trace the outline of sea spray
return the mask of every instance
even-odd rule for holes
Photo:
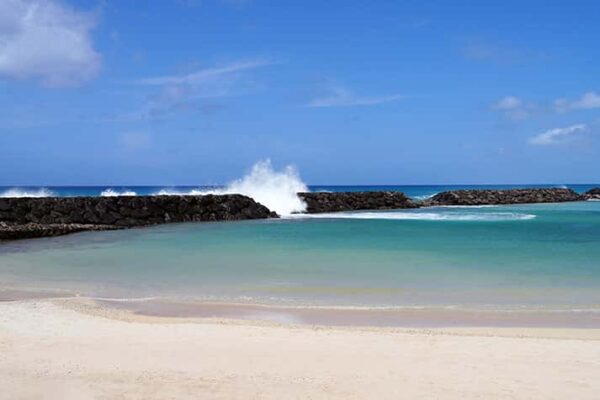
[[[193,189],[186,191],[162,189],[154,194],[161,195],[194,195],[217,194],[240,194],[248,196],[280,215],[284,216],[304,212],[307,205],[298,197],[297,193],[309,191],[306,185],[301,179],[296,168],[288,166],[279,171],[275,171],[270,160],[266,159],[255,163],[248,174],[223,188],[209,189]]]
[[[268,159],[256,163],[252,168],[249,174],[240,179],[233,182],[223,190],[227,193],[238,193],[246,195],[281,215],[289,215],[295,213],[304,212],[306,208],[306,204],[298,197],[297,193],[302,192],[307,192],[308,188],[302,181],[297,170],[292,166],[286,166],[282,171],[275,171],[272,166],[271,161]]]
[[[102,191],[101,194],[102,197],[106,197],[127,196],[136,196],[137,194],[136,192],[128,190],[118,191],[111,188],[109,188]]]
[[[422,200],[427,200],[432,198],[440,192],[436,192],[431,194],[418,195],[413,197],[415,200],[424,201]]]
[[[3,191],[5,192],[0,193],[0,197],[7,198],[33,197],[37,198],[42,197],[47,197],[56,196],[53,192],[45,188],[34,189],[18,188],[13,188]]]

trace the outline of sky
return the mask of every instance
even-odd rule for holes
[[[193,185],[226,183],[244,174],[258,160],[270,159],[276,168],[294,164],[308,184],[355,184],[600,183],[600,1],[350,1],[184,0],[0,0],[0,185]]]

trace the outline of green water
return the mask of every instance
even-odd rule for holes
[[[479,208],[438,208],[378,213],[362,213],[263,221],[164,225],[151,228],[106,232],[89,232],[61,237],[0,244],[0,285],[5,288],[64,290],[95,297],[193,299],[308,305],[369,306],[459,306],[596,308],[600,305],[600,202],[572,203]]]

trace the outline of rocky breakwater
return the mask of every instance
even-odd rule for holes
[[[323,213],[344,211],[367,210],[376,210],[395,209],[416,208],[417,206],[414,202],[403,193],[399,192],[385,191],[372,191],[368,192],[320,192],[298,193],[298,196],[307,204],[306,213]]]
[[[600,200],[600,187],[598,187],[590,190],[583,194],[584,199],[587,200]]]
[[[493,205],[510,204],[543,203],[577,201],[583,200],[583,197],[571,189],[555,188],[536,188],[532,189],[483,190],[459,190],[442,192],[421,203],[424,206],[459,205]]]
[[[118,229],[174,222],[203,221],[221,221],[274,218],[276,214],[247,196],[232,194],[226,195],[183,196],[126,196],[122,197],[20,198],[0,198],[0,240],[5,240],[58,235],[81,231]]]

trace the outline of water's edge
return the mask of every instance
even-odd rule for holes
[[[473,328],[477,327],[502,328],[557,328],[580,329],[600,329],[600,305],[577,309],[554,307],[483,307],[477,306],[375,307],[289,306],[284,305],[196,301],[189,301],[149,298],[128,299],[81,297],[71,293],[61,292],[14,290],[0,290],[0,302],[59,301],[78,309],[82,303],[88,308],[109,313],[113,311],[124,312],[131,315],[183,321],[192,319],[209,320],[236,320],[254,322],[267,322],[281,324],[342,327],[454,328]]]

